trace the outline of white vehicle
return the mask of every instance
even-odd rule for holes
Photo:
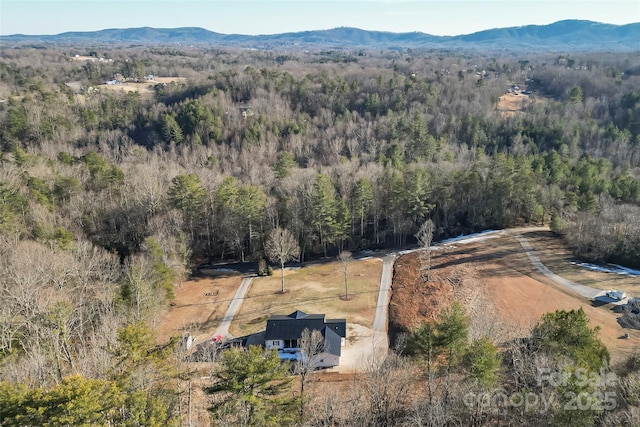
[[[609,298],[614,299],[619,301],[625,299],[626,297],[626,293],[622,291],[612,290],[608,290],[605,295]]]

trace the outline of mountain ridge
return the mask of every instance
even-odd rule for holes
[[[29,35],[17,34],[0,36],[1,42],[25,43],[87,44],[118,43],[164,45],[168,44],[201,45],[214,44],[218,46],[271,49],[290,46],[334,48],[386,48],[390,49],[409,48],[517,50],[526,48],[538,51],[568,50],[577,51],[640,51],[640,23],[618,25],[582,20],[565,20],[545,25],[530,25],[491,29],[453,36],[439,36],[421,32],[394,32],[367,30],[351,27],[339,27],[330,29],[258,35],[228,34],[219,33],[198,27],[161,28],[147,27],[125,28],[112,28],[95,31],[82,31],[66,32],[54,35]]]

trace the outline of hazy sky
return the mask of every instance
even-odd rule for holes
[[[466,34],[486,29],[535,24],[542,25],[566,19],[581,19],[616,24],[640,22],[640,0],[461,0],[359,0],[351,1],[329,0],[297,0],[291,1],[269,0],[110,0],[61,1],[57,0],[0,0],[0,34],[55,34],[68,31],[90,31],[108,28],[120,28],[148,26],[161,28],[200,27],[221,33],[264,34],[323,29],[346,26],[370,30],[401,32],[417,31],[437,35],[451,35]]]

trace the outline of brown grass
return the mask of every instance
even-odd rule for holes
[[[145,80],[138,82],[129,81],[121,83],[117,85],[107,85],[105,84],[97,86],[102,90],[106,90],[126,92],[132,91],[140,93],[141,95],[153,93],[153,87],[157,84],[162,83],[166,83],[168,84],[172,82],[178,83],[182,83],[186,82],[186,78],[180,77],[157,77],[153,80]]]
[[[506,93],[499,98],[495,108],[504,117],[511,117],[517,114],[523,114],[527,107],[533,104],[547,101],[546,99],[538,96],[534,97],[519,93]]]
[[[160,315],[156,330],[157,342],[166,342],[168,338],[186,332],[197,338],[197,342],[202,342],[211,335],[224,315],[242,279],[239,275],[229,276],[194,278],[183,283],[174,289],[175,297],[170,308],[164,313]]]
[[[517,94],[519,95],[510,93],[503,95],[499,98],[497,106],[497,110],[502,112],[508,115],[511,114],[522,111],[530,102],[529,96]]]
[[[454,299],[461,301],[472,321],[472,329],[488,331],[500,343],[517,336],[527,336],[543,314],[549,312],[582,308],[589,318],[591,327],[600,326],[599,336],[610,351],[613,363],[621,361],[636,353],[640,342],[640,331],[623,329],[617,321],[618,316],[609,305],[600,306],[555,283],[543,275],[532,265],[520,243],[509,235],[477,243],[453,246],[448,250],[433,255],[432,262],[433,283],[416,285],[416,254],[404,255],[397,260],[390,309],[390,328],[394,330],[409,330],[423,321],[431,320]],[[572,259],[562,240],[547,231],[522,233],[534,248],[541,261],[553,272],[577,283],[595,285],[587,280],[602,280],[605,286],[617,289],[623,289],[630,284],[629,277],[604,273],[599,279],[593,277],[594,272],[582,269],[569,263]],[[458,277],[462,271],[466,280],[444,280]],[[630,333],[630,340],[619,339],[625,333]]]
[[[625,291],[631,297],[640,297],[640,278],[636,276],[635,277],[603,272],[593,271],[577,265],[573,264],[576,260],[560,239],[554,238],[551,231],[526,234],[526,236],[532,246],[535,250],[540,261],[555,273],[566,279],[585,285],[605,290],[610,289],[616,289]]]
[[[284,294],[279,293],[281,286],[280,270],[276,270],[273,276],[254,279],[245,299],[230,328],[230,333],[236,336],[241,336],[257,332],[264,329],[266,319],[273,314],[288,314],[298,309],[308,313],[325,313],[328,318],[346,318],[348,323],[356,323],[369,327],[372,323],[376,305],[382,267],[382,261],[377,259],[350,262],[348,269],[349,294],[353,298],[345,302],[339,297],[344,296],[344,277],[342,273],[342,265],[338,263],[317,264],[294,270],[285,270],[285,288],[289,291]]]

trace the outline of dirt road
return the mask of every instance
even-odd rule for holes
[[[387,313],[389,301],[389,294],[392,282],[393,266],[395,259],[395,255],[391,254],[383,258],[383,267],[380,282],[379,292],[376,306],[376,310],[372,327],[373,331],[387,331]]]
[[[340,365],[330,370],[332,372],[351,373],[365,370],[382,362],[386,356],[389,346],[387,331],[388,309],[393,272],[393,266],[396,257],[393,253],[382,258],[383,264],[374,318],[371,329],[355,324],[348,325],[347,339],[349,343],[341,350]]]
[[[528,257],[537,270],[556,283],[572,290],[582,296],[588,298],[592,298],[601,293],[601,290],[578,284],[565,279],[552,272],[545,266],[542,263],[535,254],[533,249],[526,238],[517,233],[511,233],[520,243],[525,250]]]
[[[605,279],[611,289],[617,288],[615,277],[607,277],[610,273],[585,273],[573,265],[569,268],[563,265],[573,259],[560,239],[549,232],[548,228],[528,227],[490,233],[447,244],[440,250],[432,249],[432,280],[426,285],[418,275],[419,257],[414,252],[403,255],[396,260],[389,314],[389,327],[392,336],[411,330],[421,323],[435,320],[440,312],[448,307],[447,302],[455,299],[461,302],[472,316],[476,333],[492,336],[499,343],[518,337],[525,337],[545,313],[561,310],[583,309],[589,318],[590,327],[600,327],[599,335],[611,353],[613,362],[622,361],[638,351],[640,331],[624,329],[618,322],[618,315],[612,307],[627,302],[607,298],[605,290],[595,288]],[[629,339],[620,339],[628,333]]]
[[[616,305],[621,305],[626,303],[628,299],[614,300],[606,296],[606,291],[577,283],[565,279],[550,271],[539,259],[536,255],[534,250],[531,246],[526,238],[516,232],[508,232],[511,234],[518,240],[523,248],[524,248],[529,259],[539,272],[560,285],[571,290],[581,296],[590,299],[602,300],[608,303]],[[524,229],[531,232],[531,229]],[[533,231],[538,231],[534,229]]]
[[[236,313],[240,307],[252,281],[252,277],[245,277],[242,281],[241,285],[238,288],[225,314],[217,328],[213,334],[213,336],[220,336],[224,338],[233,338],[229,332],[229,327]]]

